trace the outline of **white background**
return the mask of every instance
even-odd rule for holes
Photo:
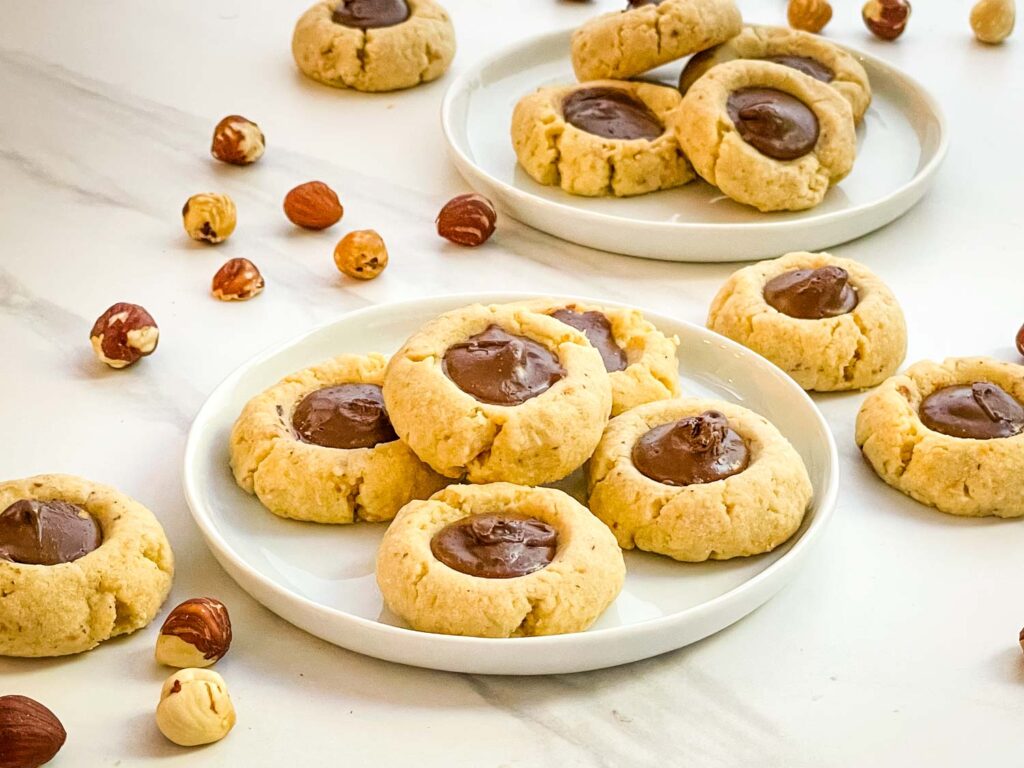
[[[1019,521],[957,520],[914,504],[879,482],[858,455],[851,433],[861,394],[817,397],[839,442],[844,476],[838,514],[810,565],[784,593],[747,619],[703,643],[656,659],[608,671],[552,678],[498,679],[419,671],[356,656],[294,630],[246,597],[213,562],[190,519],[180,488],[181,455],[189,421],[211,388],[230,370],[260,350],[365,304],[464,290],[548,290],[628,301],[699,323],[729,267],[645,262],[570,246],[505,219],[487,247],[465,251],[437,239],[431,221],[444,200],[466,189],[446,158],[437,115],[446,80],[405,93],[369,97],[320,87],[297,74],[289,56],[290,29],[305,3],[280,0],[37,3],[1,0],[0,19],[0,476],[66,471],[115,485],[154,509],[169,533],[180,567],[170,605],[195,594],[215,594],[229,604],[236,643],[217,669],[227,678],[239,712],[239,726],[217,746],[188,752],[164,741],[151,719],[165,670],[150,661],[156,626],[73,659],[0,661],[0,692],[33,695],[59,713],[70,734],[57,766],[441,765],[461,766],[940,766],[1021,764],[1024,670],[1016,636],[1024,618],[1020,579],[1024,529]],[[834,252],[863,261],[889,281],[908,314],[911,360],[978,353],[1019,362],[1011,342],[1024,314],[1021,194],[1024,67],[1020,35],[998,49],[973,42],[965,1],[919,2],[905,36],[895,43],[874,42],[861,25],[857,2],[836,0],[829,36],[884,57],[926,84],[947,110],[953,143],[935,190],[903,220]],[[618,6],[609,0],[447,0],[461,46],[452,70],[461,70],[497,47]],[[93,319],[115,300],[142,303],[163,329],[159,352],[129,371],[109,372],[92,359],[87,337]],[[210,189],[229,192],[239,205],[239,230],[217,249],[190,243],[180,228],[179,208],[189,194]],[[324,234],[297,232],[280,215],[280,200],[292,185],[315,177],[331,183],[347,208],[342,226]],[[329,254],[342,229],[376,227],[389,243],[392,266],[374,282],[355,285],[338,277]],[[269,137],[267,155],[253,168],[227,168],[207,156],[211,127],[229,112],[255,118]],[[220,304],[208,295],[209,278],[225,258],[252,257],[268,279],[266,294],[243,305]],[[742,2],[748,21],[782,23],[784,1]]]

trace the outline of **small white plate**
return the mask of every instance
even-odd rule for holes
[[[865,235],[902,215],[922,198],[947,150],[947,129],[939,105],[916,81],[875,57],[847,48],[867,70],[874,93],[872,104],[858,130],[858,158],[851,175],[829,192],[823,203],[811,211],[765,214],[727,199],[715,188],[700,179],[677,189],[630,198],[583,198],[536,183],[517,164],[510,138],[511,113],[518,100],[538,87],[575,82],[569,59],[569,29],[516,44],[464,72],[449,87],[442,106],[442,125],[453,161],[471,186],[497,200],[510,215],[536,228],[569,241],[617,253],[674,261],[695,262],[735,261],[772,257],[794,250],[819,250]],[[682,65],[677,63],[652,72],[651,77],[674,85]]]
[[[375,553],[385,525],[328,526],[278,519],[235,485],[228,464],[230,428],[247,400],[289,373],[341,353],[394,352],[414,330],[442,312],[477,301],[487,303],[529,298],[523,294],[451,296],[377,306],[353,313],[261,355],[238,369],[216,388],[196,416],[187,442],[184,471],[185,493],[194,517],[221,566],[253,597],[295,625],[330,642],[370,656],[422,667],[470,673],[517,674],[563,673],[607,667],[653,656],[695,642],[733,623],[764,603],[792,577],[833,513],[838,483],[837,452],[831,433],[811,399],[780,370],[756,354],[701,327],[651,313],[646,315],[667,334],[677,334],[681,341],[681,371],[685,393],[727,398],[765,415],[789,438],[806,462],[814,488],[814,502],[798,534],[771,554],[722,562],[684,564],[646,553],[626,552],[628,574],[622,594],[589,631],[569,635],[508,639],[487,639],[423,633],[408,629],[383,607],[374,576]],[[580,497],[584,487],[579,473],[558,485]]]

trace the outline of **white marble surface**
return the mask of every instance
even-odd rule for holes
[[[2,344],[0,472],[5,478],[61,470],[112,483],[155,509],[168,531],[180,564],[171,603],[199,593],[217,594],[230,605],[237,634],[232,653],[217,667],[228,679],[241,717],[234,733],[217,746],[190,752],[164,742],[151,719],[164,671],[150,662],[154,627],[80,657],[52,661],[0,660],[0,691],[37,697],[58,712],[70,733],[59,766],[169,765],[582,766],[939,766],[1020,764],[1024,669],[1015,636],[1024,619],[1019,580],[1024,523],[951,519],[908,501],[876,480],[852,444],[852,425],[861,394],[818,397],[840,444],[845,476],[838,514],[819,551],[793,585],[747,620],[693,647],[624,668],[564,677],[501,680],[421,671],[358,657],[295,630],[250,600],[219,570],[192,524],[180,489],[182,448],[191,416],[221,377],[255,353],[355,307],[458,290],[520,289],[574,292],[630,301],[698,322],[729,267],[643,262],[566,245],[507,220],[487,248],[462,251],[435,238],[431,223],[438,206],[464,187],[445,157],[437,116],[445,80],[408,93],[372,97],[333,91],[303,80],[292,67],[287,41],[303,1],[183,0],[161,4],[89,0],[63,4],[3,0],[0,29],[0,338]],[[903,220],[835,252],[864,261],[888,280],[908,311],[911,359],[977,353],[1017,361],[1011,340],[1024,315],[1021,296],[1020,129],[1024,121],[1024,63],[1020,35],[1002,48],[983,48],[969,36],[967,2],[918,3],[906,36],[895,44],[875,43],[861,27],[855,3],[838,0],[830,35],[883,56],[927,84],[948,111],[953,147],[933,193]],[[309,177],[331,182],[346,205],[345,227],[377,227],[389,243],[393,263],[381,279],[359,286],[340,280],[330,259],[335,234],[296,233],[278,211],[284,191]],[[458,70],[504,43],[574,23],[617,2],[572,3],[555,0],[447,0],[459,33]],[[143,303],[164,331],[158,353],[129,372],[107,372],[92,359],[86,336],[96,314],[120,299]],[[188,194],[209,189],[229,191],[241,209],[238,232],[220,248],[193,245],[183,236],[177,213]],[[213,123],[232,111],[258,119],[271,146],[253,169],[216,165],[206,153]],[[207,295],[209,276],[230,256],[252,257],[267,275],[267,293],[246,305],[223,305]],[[749,20],[781,22],[783,0],[741,3]]]

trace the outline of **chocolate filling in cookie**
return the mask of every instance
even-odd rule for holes
[[[370,29],[394,26],[407,20],[410,15],[410,10],[405,0],[341,0],[332,14],[332,19],[335,23],[352,28],[363,29]]]
[[[1011,437],[1024,431],[1024,405],[1000,387],[990,382],[977,382],[970,384],[948,386],[935,391],[923,400],[920,407],[920,419],[931,430],[957,438],[986,439]]]
[[[627,0],[627,6],[625,10],[629,10],[642,7],[649,5],[658,5],[664,0]]]
[[[780,64],[799,71],[821,82],[830,83],[836,76],[831,68],[817,60],[810,57],[795,55],[764,56],[763,60]]]
[[[798,98],[777,89],[752,87],[736,90],[729,95],[726,107],[729,116],[743,140],[768,157],[780,160],[790,160],[804,156],[814,148],[819,136],[819,123],[814,111]]]
[[[373,384],[348,383],[319,389],[306,396],[297,406],[292,418],[292,425],[300,440],[324,447],[340,449],[370,448],[379,444],[394,441],[397,437],[386,411],[380,387]]]
[[[102,543],[102,530],[94,517],[76,504],[60,500],[38,500],[24,499],[15,502],[0,513],[0,559],[31,565],[55,565],[72,562],[97,549]]]
[[[835,317],[848,313],[856,307],[859,300],[857,292],[850,283],[848,272],[841,267],[830,265],[815,269],[799,269],[786,272],[768,281],[763,290],[763,295],[767,303],[781,313],[799,319],[819,319]]]
[[[699,415],[685,418],[653,428],[638,440],[632,451],[632,459],[635,467],[648,478],[667,485],[680,486],[713,482],[742,472],[749,465],[749,450],[744,439],[730,427],[727,418],[718,411],[706,411]]]
[[[614,339],[610,322],[603,313],[595,311],[578,312],[572,309],[565,308],[553,312],[551,316],[560,321],[584,333],[591,345],[600,353],[607,372],[613,372],[622,371],[629,365],[625,352]]]
[[[622,89],[606,87],[584,87],[573,91],[563,100],[563,113],[565,120],[580,130],[608,139],[627,140],[643,139],[652,140],[664,134],[664,127],[648,106]]]
[[[483,403],[509,406],[518,405],[545,392],[566,374],[557,357],[542,345],[526,337],[509,334],[496,325],[491,325],[485,331],[451,347],[445,352],[442,365],[444,373],[462,390]]]
[[[532,517],[509,514],[476,514],[450,524],[437,533],[431,541],[431,551],[435,558],[454,570],[476,577],[503,579],[523,576],[546,567],[554,559],[558,544],[557,531],[550,525]]]

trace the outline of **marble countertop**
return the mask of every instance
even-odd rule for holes
[[[152,664],[153,628],[72,659],[0,661],[0,692],[32,695],[58,712],[70,734],[58,766],[443,765],[449,768],[492,766],[940,766],[1017,764],[1023,759],[1024,665],[1015,637],[1024,619],[1018,587],[1024,522],[950,518],[915,504],[878,481],[860,457],[851,436],[861,393],[815,397],[838,438],[844,476],[837,514],[818,550],[790,587],[748,618],[701,643],[648,661],[595,673],[520,679],[465,676],[400,667],[343,651],[295,629],[247,597],[214,562],[191,520],[181,490],[182,452],[191,417],[217,382],[253,354],[351,310],[371,304],[457,291],[532,290],[586,294],[641,305],[699,323],[730,266],[645,262],[568,245],[505,218],[488,247],[465,251],[436,238],[431,221],[443,201],[467,188],[446,157],[437,114],[448,78],[407,93],[371,96],[334,91],[301,78],[289,58],[290,29],[306,3],[263,0],[182,0],[163,4],[92,0],[63,4],[9,1],[0,28],[0,396],[2,477],[66,471],[115,485],[158,513],[177,553],[178,571],[170,605],[195,594],[217,594],[230,606],[236,630],[234,650],[217,668],[228,679],[240,716],[235,732],[216,746],[188,752],[163,740],[151,717],[166,670]],[[838,1],[829,35],[881,56],[925,83],[947,110],[953,142],[933,192],[901,221],[833,252],[865,262],[889,282],[907,310],[911,360],[976,353],[1018,362],[1012,339],[1023,318],[1019,180],[1024,172],[1024,52],[1020,33],[999,49],[973,42],[964,3],[918,3],[905,36],[893,45],[871,40],[853,3]],[[330,182],[343,198],[347,228],[378,228],[389,244],[393,262],[381,278],[361,285],[340,279],[329,256],[335,237],[296,232],[279,213],[284,190],[313,177]],[[614,0],[448,0],[461,46],[452,71],[461,71],[499,45],[579,22]],[[142,303],[163,329],[158,353],[128,372],[107,371],[93,359],[87,337],[93,319],[115,300]],[[210,188],[231,193],[242,212],[235,237],[215,250],[189,241],[180,228],[179,210],[187,195]],[[229,112],[257,119],[270,141],[265,159],[247,170],[216,164],[207,153],[212,125]],[[208,295],[209,278],[225,258],[252,257],[268,279],[265,295],[244,305],[221,304]],[[782,23],[783,0],[742,1],[747,20]]]

